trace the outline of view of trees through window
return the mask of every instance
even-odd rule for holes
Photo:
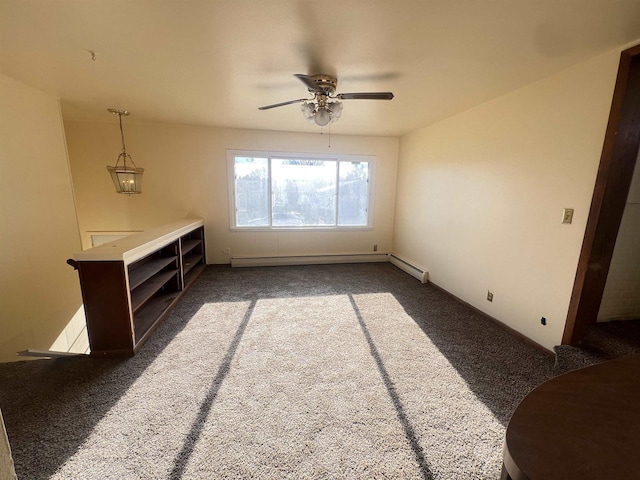
[[[255,157],[235,156],[233,161],[235,190],[236,227],[303,227],[368,226],[369,183],[370,165],[367,161],[360,162],[343,160],[266,157],[262,158]]]

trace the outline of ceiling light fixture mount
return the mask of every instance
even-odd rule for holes
[[[128,195],[141,193],[142,183],[142,177],[144,169],[136,166],[131,156],[126,151],[125,141],[122,124],[122,116],[129,116],[128,110],[114,109],[107,110],[114,115],[118,115],[119,119],[119,123],[122,145],[122,150],[117,159],[115,166],[108,166],[106,167],[110,174],[117,192]],[[127,160],[132,164],[127,166]],[[119,163],[122,159],[122,164]]]

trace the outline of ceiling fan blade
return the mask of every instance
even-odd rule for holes
[[[269,109],[283,106],[302,102],[310,100],[308,99],[296,99],[298,100],[293,100],[285,102],[259,107],[259,110],[265,110]]]
[[[358,99],[371,100],[390,100],[394,98],[393,92],[370,92],[368,93],[344,93],[338,94],[334,97],[343,100]]]
[[[303,82],[308,89],[317,92],[323,93],[324,91],[321,87],[317,85],[315,80],[314,77],[308,75],[300,74],[294,74],[295,78],[296,77]]]

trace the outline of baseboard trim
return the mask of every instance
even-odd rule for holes
[[[377,254],[338,254],[316,255],[284,256],[250,257],[232,257],[230,266],[235,267],[281,266],[288,265],[336,264],[343,263],[368,263],[389,262],[389,255],[385,253]]]
[[[508,332],[530,346],[542,352],[551,358],[555,358],[555,351],[550,350],[497,319],[458,297],[447,290],[430,281],[427,283],[437,290],[443,293],[472,310],[484,318],[492,322],[504,330]]]
[[[30,349],[25,350],[15,353],[19,356],[31,357],[42,358],[55,358],[64,357],[83,356],[87,356],[87,354],[81,353],[65,352],[44,350]]]

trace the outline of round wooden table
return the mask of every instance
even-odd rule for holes
[[[535,389],[519,404],[507,427],[503,458],[502,480],[523,480],[592,480],[640,480],[640,355],[615,360],[570,372],[546,382]]]

